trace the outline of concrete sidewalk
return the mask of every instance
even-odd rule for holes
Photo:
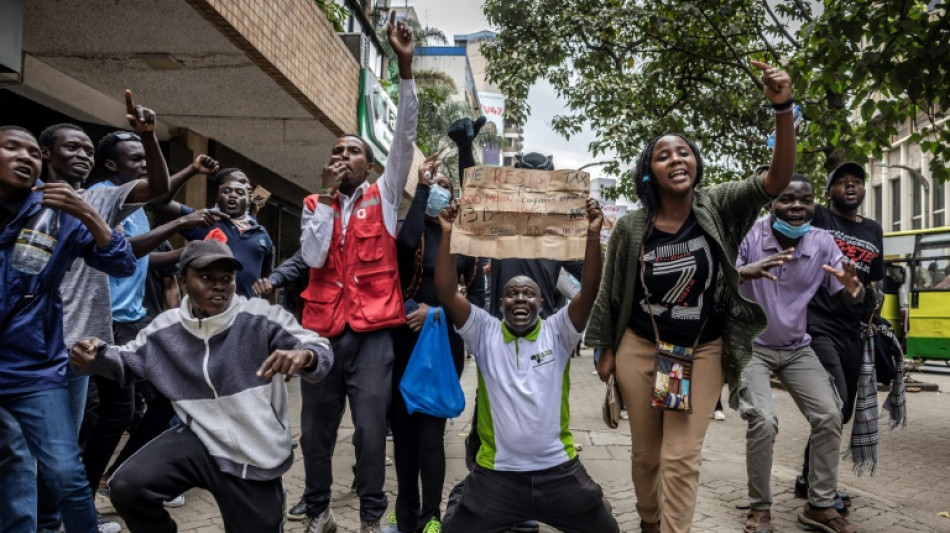
[[[941,393],[925,392],[908,394],[909,421],[907,430],[891,431],[881,424],[878,472],[873,476],[855,477],[847,463],[841,465],[839,487],[852,495],[854,507],[850,520],[868,533],[950,533],[950,519],[938,517],[936,513],[950,509],[950,396]],[[629,426],[608,430],[599,417],[605,387],[594,374],[590,350],[584,350],[583,357],[572,359],[572,426],[576,442],[584,445],[580,457],[593,478],[600,483],[611,502],[622,532],[640,531],[630,473]],[[741,532],[746,512],[737,507],[746,505],[745,425],[736,412],[727,410],[727,421],[711,423],[704,447],[699,497],[693,532]],[[796,521],[804,501],[793,496],[793,485],[808,434],[807,424],[786,392],[774,388],[780,431],[776,441],[773,474],[773,522],[776,532],[808,530]],[[350,440],[353,429],[347,414],[339,433],[334,463],[333,504],[340,533],[359,531],[358,497],[348,489],[352,480],[353,448]],[[463,460],[463,441],[469,427],[476,376],[475,362],[468,358],[462,380],[469,402],[465,413],[446,427],[447,469],[445,493],[467,473]],[[191,490],[184,507],[170,510],[182,532],[208,533],[223,531],[219,510],[210,494],[201,490]],[[289,506],[295,504],[303,490],[303,465],[298,452],[293,467],[284,477]],[[395,470],[388,466],[386,487],[392,508],[395,498]],[[937,382],[944,390],[950,389],[950,376],[928,374],[925,381]],[[115,511],[107,501],[97,496],[97,507],[107,516]],[[299,385],[291,384],[292,406],[299,413]],[[287,532],[304,531],[300,522],[287,522]],[[847,425],[842,445],[846,447],[851,431]],[[294,434],[299,437],[299,426],[295,422]],[[556,531],[543,526],[542,532]]]

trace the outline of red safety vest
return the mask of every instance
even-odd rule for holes
[[[339,336],[347,323],[356,332],[373,331],[405,324],[406,320],[399,278],[395,239],[385,227],[382,201],[378,186],[373,183],[356,203],[349,219],[345,242],[343,238],[341,205],[337,195],[332,205],[334,220],[330,245],[325,263],[321,268],[311,268],[308,287],[301,295],[304,301],[301,325],[328,338]],[[319,195],[310,195],[304,199],[306,207],[316,211]]]

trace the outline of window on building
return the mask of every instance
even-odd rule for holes
[[[883,202],[882,185],[877,185],[873,187],[874,201],[874,219],[877,221],[883,221]]]
[[[933,202],[933,227],[940,227],[946,225],[946,219],[945,215],[946,211],[945,202],[945,187],[944,183],[937,179],[932,179],[931,187]]]
[[[921,185],[915,181],[913,184],[912,203],[912,229],[921,229],[923,226],[923,215],[922,211],[923,197],[923,189]]]
[[[901,231],[901,203],[900,178],[891,180],[890,185],[891,209],[892,231]]]

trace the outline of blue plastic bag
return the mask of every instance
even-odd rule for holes
[[[452,357],[448,337],[445,314],[440,307],[430,307],[425,323],[421,331],[400,384],[400,389],[409,413],[419,412],[439,418],[454,418],[460,415],[465,406],[465,400]]]

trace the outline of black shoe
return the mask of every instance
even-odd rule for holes
[[[836,495],[834,500],[833,505],[835,509],[843,518],[847,518],[850,514],[850,510],[841,497],[839,492],[838,494],[836,491]]]
[[[300,521],[304,520],[307,516],[308,508],[306,503],[302,497],[301,500],[295,505],[287,512],[287,516],[289,520]]]
[[[807,480],[803,476],[799,475],[796,478],[794,486],[794,493],[797,498],[808,498],[808,489],[809,485]]]

